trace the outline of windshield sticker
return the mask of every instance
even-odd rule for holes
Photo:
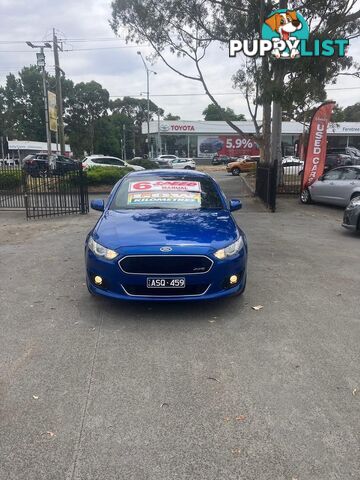
[[[129,182],[129,192],[138,192],[145,191],[149,192],[160,191],[165,191],[167,192],[172,191],[195,192],[201,192],[201,187],[200,182],[194,181],[171,181],[160,180],[156,181],[149,181]]]
[[[185,205],[190,207],[199,208],[201,205],[201,194],[198,192],[174,192],[144,191],[134,193],[128,193],[128,199],[127,204],[132,206],[145,205],[156,205],[158,206],[167,204],[170,205]]]

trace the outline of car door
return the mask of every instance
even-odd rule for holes
[[[338,183],[337,182],[338,191],[339,205],[343,206],[347,206],[350,201],[352,194],[357,191],[360,191],[360,169],[355,168],[351,167],[345,167],[341,170],[343,170],[342,176]]]
[[[125,163],[121,159],[111,158],[105,158],[107,165],[112,166],[121,167],[121,168],[125,167]]]
[[[344,167],[331,170],[326,173],[310,186],[309,189],[312,199],[319,202],[323,203],[327,203],[335,205],[341,205],[341,194],[340,192],[341,188],[340,181],[343,173]]]

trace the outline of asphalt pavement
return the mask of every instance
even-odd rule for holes
[[[342,210],[320,206],[301,206],[296,199],[280,198],[277,213],[268,213],[259,201],[251,196],[240,178],[216,171],[215,176],[230,198],[241,197],[245,206],[234,216],[247,234],[250,248],[248,287],[243,297],[208,303],[190,304],[136,304],[119,303],[91,297],[84,283],[83,242],[99,214],[25,222],[21,213],[0,213],[0,478],[5,480],[116,480],[171,480],[175,479],[234,480],[343,480],[360,478],[360,373],[359,350],[360,328],[360,237],[341,229]]]

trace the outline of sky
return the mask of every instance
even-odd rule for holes
[[[111,14],[111,1],[105,0],[0,0],[1,15],[0,46],[0,84],[4,84],[8,72],[17,73],[22,67],[36,62],[35,51],[26,45],[27,39],[33,42],[51,39],[53,27],[57,32],[58,36],[64,39],[64,52],[60,54],[61,67],[69,78],[76,82],[95,80],[108,90],[112,98],[124,96],[146,96],[146,76],[143,64],[137,53],[139,49],[145,57],[153,52],[149,46],[126,45],[126,40],[117,38],[109,26]],[[177,114],[184,120],[200,120],[204,109],[210,102],[199,83],[181,77],[172,71],[160,60],[148,66],[157,73],[150,76],[150,94],[153,101],[167,113]],[[210,90],[222,106],[232,108],[237,113],[242,113],[249,119],[249,115],[244,98],[233,89],[231,77],[243,63],[238,59],[229,58],[227,50],[214,44],[209,50],[203,65],[203,71]],[[337,101],[340,106],[350,105],[360,100],[360,79],[343,76],[336,85],[329,86],[328,97]],[[194,73],[190,62],[172,57],[173,63],[186,73]],[[350,53],[360,63],[360,39],[350,44]],[[52,51],[46,50],[48,72],[54,74],[54,63]]]

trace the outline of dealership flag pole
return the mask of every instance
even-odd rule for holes
[[[310,124],[308,144],[305,161],[302,188],[304,190],[315,182],[322,174],[324,172],[327,144],[327,128],[336,102],[330,101],[324,103],[318,107],[314,113]]]

